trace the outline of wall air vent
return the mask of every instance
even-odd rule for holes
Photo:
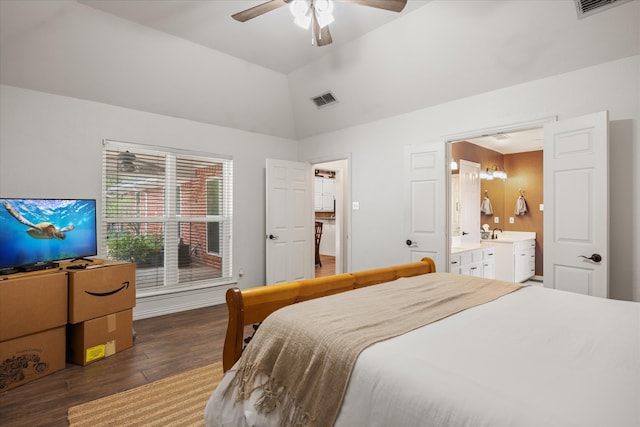
[[[333,104],[337,102],[337,100],[331,92],[327,92],[327,93],[311,98],[312,102],[319,108],[325,107],[329,105]]]
[[[624,3],[630,2],[632,0],[575,0],[577,10],[578,18],[581,18],[592,15],[592,14],[602,12],[612,7],[620,5]]]

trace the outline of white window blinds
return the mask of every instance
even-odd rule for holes
[[[231,158],[110,141],[105,141],[103,156],[103,193],[102,218],[103,252],[111,259],[133,261],[137,264],[136,283],[139,294],[185,286],[230,281],[232,274],[232,200],[233,164]]]

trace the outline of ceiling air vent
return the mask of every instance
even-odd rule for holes
[[[337,100],[332,93],[328,92],[327,93],[311,98],[312,101],[318,108],[325,107],[332,104],[337,102]]]
[[[577,10],[578,18],[581,18],[592,15],[592,14],[604,11],[612,7],[631,1],[632,0],[575,0]]]

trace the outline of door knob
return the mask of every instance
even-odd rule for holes
[[[268,237],[270,240],[276,240],[280,237],[279,236],[271,234],[269,234]]]
[[[469,233],[462,231],[462,236],[468,235]]]
[[[417,242],[413,241],[409,239],[407,239],[405,243],[406,243],[407,246],[412,247],[417,247]]]
[[[591,260],[592,261],[598,263],[602,261],[602,257],[601,255],[596,253],[597,254],[593,254],[589,257],[582,255],[578,256],[580,257]]]

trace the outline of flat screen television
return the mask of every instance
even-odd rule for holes
[[[70,199],[0,198],[0,269],[22,268],[44,264],[66,259],[82,258],[97,255],[96,203],[95,199]]]

